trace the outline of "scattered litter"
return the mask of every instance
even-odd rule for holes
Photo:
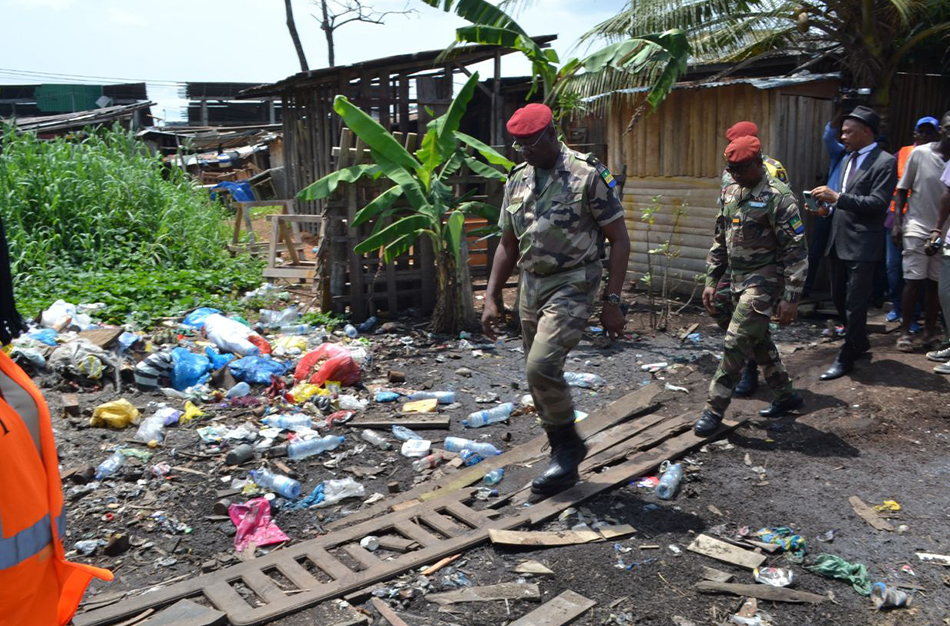
[[[666,381],[664,388],[669,391],[687,393],[688,395],[689,391],[686,387],[674,385]]]
[[[767,567],[765,568],[757,568],[753,570],[753,576],[756,582],[777,587],[788,587],[794,585],[795,578],[793,570],[783,568]]]
[[[237,529],[234,541],[235,549],[240,553],[250,546],[254,548],[290,540],[271,519],[271,506],[266,498],[255,498],[243,504],[232,504],[228,510],[228,514]]]
[[[814,564],[807,567],[808,570],[823,576],[831,578],[850,581],[855,591],[863,596],[869,596],[871,592],[871,581],[866,568],[863,564],[852,564],[838,556],[829,554],[821,554],[815,560]]]

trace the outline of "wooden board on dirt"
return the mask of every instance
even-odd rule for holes
[[[733,575],[729,573],[706,566],[702,566],[702,576],[704,579],[716,582],[726,583],[733,579]]]
[[[503,600],[540,600],[540,590],[537,584],[503,583],[494,585],[475,587],[470,587],[455,591],[425,595],[426,600],[442,605],[466,602],[479,602]]]
[[[103,328],[83,331],[79,333],[79,337],[84,339],[104,349],[111,347],[117,341],[119,337],[124,331],[122,328]]]
[[[524,561],[515,566],[512,571],[516,573],[537,575],[542,576],[553,576],[554,572],[543,564],[535,560],[527,560],[529,561]]]
[[[749,584],[721,583],[713,581],[702,581],[695,586],[700,593],[724,593],[778,602],[801,603],[820,603],[828,600],[828,597],[820,595],[787,588],[777,587],[761,584]]]
[[[227,622],[225,613],[196,603],[186,599],[178,602],[145,621],[140,623],[140,626],[219,626]]]
[[[510,623],[509,626],[563,626],[570,623],[594,606],[597,603],[570,590],[567,590],[545,604],[514,622]]]
[[[882,517],[873,509],[856,496],[850,496],[849,501],[855,513],[861,517],[867,523],[877,530],[886,531],[894,531],[894,527]]]
[[[372,600],[373,606],[388,623],[392,626],[409,626],[406,622],[399,617],[382,599],[375,597]]]
[[[686,549],[725,562],[752,570],[762,565],[766,559],[766,555],[755,553],[738,547],[707,535],[699,535]]]
[[[581,544],[605,540],[600,534],[591,530],[537,531],[512,531],[491,529],[488,533],[493,544],[521,546],[546,547]]]

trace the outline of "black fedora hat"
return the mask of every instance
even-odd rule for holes
[[[862,105],[858,106],[845,116],[845,119],[854,119],[869,127],[876,136],[878,134],[880,125],[880,116],[871,108]]]

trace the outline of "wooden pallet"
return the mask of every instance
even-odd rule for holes
[[[671,437],[660,437],[651,448],[641,437],[656,426],[638,430],[631,440],[640,438],[635,452],[624,462],[592,476],[572,488],[527,508],[516,508],[507,515],[486,509],[476,509],[485,503],[472,500],[473,489],[458,489],[426,502],[416,501],[410,506],[341,528],[327,535],[278,550],[262,557],[106,607],[77,615],[74,619],[75,626],[103,626],[182,599],[202,597],[215,608],[226,613],[233,626],[255,626],[289,613],[355,592],[486,542],[492,529],[507,530],[543,522],[607,489],[654,469],[665,459],[674,458],[707,441],[690,431]],[[393,554],[386,560],[360,547],[359,540],[368,535],[380,536],[383,546]],[[741,424],[744,420],[727,421],[713,437],[717,437]],[[620,452],[623,443],[602,450]]]

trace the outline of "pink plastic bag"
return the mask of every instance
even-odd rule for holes
[[[295,381],[299,382],[310,376],[309,382],[318,385],[322,385],[328,380],[338,381],[344,386],[352,386],[359,383],[361,374],[359,366],[354,360],[350,352],[347,348],[331,343],[325,343],[307,354],[299,361],[294,374]]]
[[[288,541],[290,540],[271,519],[270,504],[265,498],[261,497],[250,500],[243,504],[231,504],[228,510],[229,515],[237,530],[234,541],[235,549],[240,553],[251,544],[257,547]]]

